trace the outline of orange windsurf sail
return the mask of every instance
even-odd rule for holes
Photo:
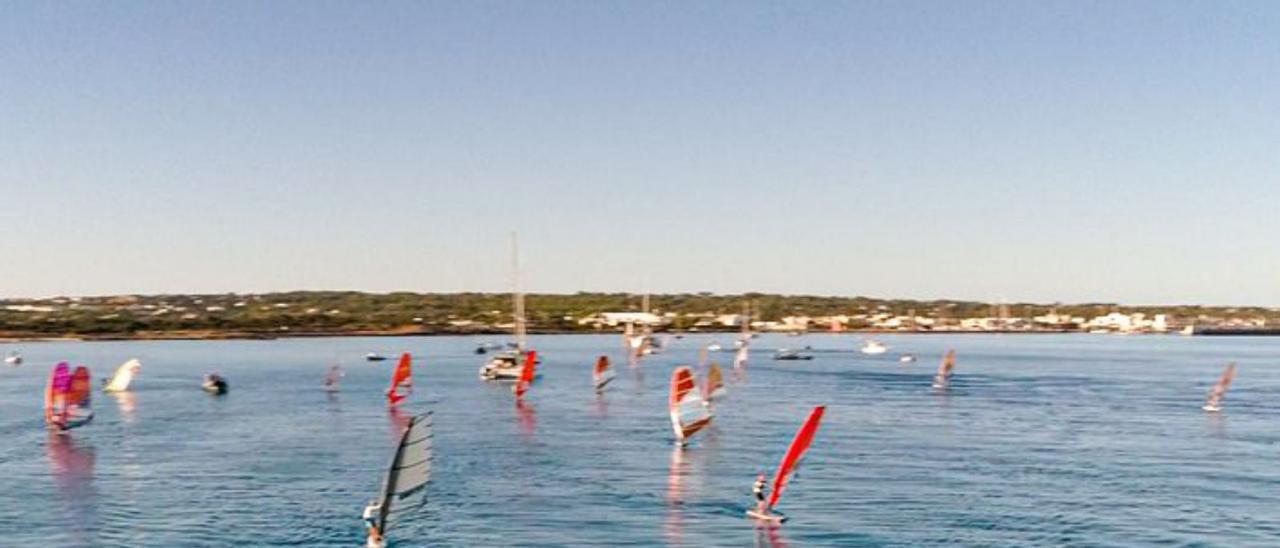
[[[938,371],[934,379],[933,386],[936,388],[945,388],[949,382],[955,362],[955,350],[949,350],[945,355],[939,366]]]
[[[412,392],[412,370],[411,365],[412,359],[410,353],[402,353],[392,377],[391,382],[386,394],[388,401],[391,405],[396,405],[406,398],[408,394]]]

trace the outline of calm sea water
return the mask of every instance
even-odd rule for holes
[[[359,511],[378,488],[401,417],[390,416],[382,395],[394,362],[365,363],[364,352],[414,352],[417,387],[405,412],[434,411],[435,465],[426,506],[391,532],[396,546],[571,545],[770,546],[910,546],[941,544],[980,546],[1276,546],[1280,537],[1280,339],[1064,335],[883,337],[893,350],[881,358],[861,356],[855,335],[758,338],[746,378],[731,384],[713,425],[683,450],[675,449],[665,408],[667,379],[675,364],[692,362],[708,336],[688,337],[631,371],[623,365],[611,389],[598,398],[590,388],[590,364],[601,352],[620,357],[617,336],[534,336],[543,357],[543,377],[519,409],[507,387],[477,380],[476,338],[364,338],[215,342],[32,343],[18,345],[28,363],[0,372],[0,544],[19,546],[357,546],[362,540]],[[100,378],[132,356],[145,364],[131,395],[95,395],[96,421],[68,436],[47,436],[41,418],[42,389],[49,367],[58,360],[87,364]],[[810,406],[830,406],[814,447],[779,508],[792,518],[781,530],[757,530],[742,515],[755,474],[774,467]],[[1227,360],[1237,360],[1241,370],[1221,415],[1208,415],[1198,407]],[[953,388],[943,395],[929,389],[939,356],[950,347],[959,354]],[[199,391],[200,376],[216,368],[230,380],[230,395],[217,399]],[[775,362],[765,349],[808,345],[817,350],[811,362]],[[337,358],[348,372],[340,393],[330,396],[319,387],[327,367]],[[899,365],[897,352],[916,353],[919,363]],[[726,366],[730,353],[711,355]]]

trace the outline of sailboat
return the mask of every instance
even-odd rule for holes
[[[536,351],[530,351],[526,352],[524,362],[519,376],[516,383],[513,387],[513,392],[517,399],[522,399],[524,395],[528,390],[535,378],[535,374],[537,361]]]
[[[873,339],[868,339],[861,348],[860,350],[863,354],[872,355],[878,355],[883,354],[889,350],[887,346]]]
[[[479,375],[482,380],[504,380],[509,381],[518,379],[522,370],[521,359],[526,347],[527,328],[526,321],[524,296],[519,287],[519,266],[518,243],[516,233],[511,233],[512,255],[512,265],[513,334],[514,338],[511,350],[500,352],[484,363],[479,371]]]
[[[430,478],[433,451],[431,414],[427,414],[411,417],[398,443],[387,470],[378,498],[366,510],[366,523],[372,530],[368,532],[367,548],[382,548],[390,526],[405,517],[409,511],[426,503],[425,488]]]
[[[944,356],[941,362],[937,373],[934,378],[932,387],[936,389],[947,389],[955,362],[955,350],[949,350]]]
[[[780,524],[785,521],[787,517],[773,512],[792,474],[796,470],[809,447],[819,426],[825,410],[825,406],[816,406],[797,432],[781,461],[773,479],[771,492],[766,503],[763,507],[753,508],[746,511],[747,516],[766,523],[774,525]]]
[[[88,369],[81,365],[72,372],[66,362],[61,362],[55,366],[51,372],[46,388],[44,414],[47,425],[54,431],[61,432],[82,426],[90,422],[94,416],[91,404],[91,382]]]
[[[408,396],[412,391],[412,359],[410,353],[404,352],[401,356],[394,372],[388,389],[386,395],[389,405],[393,406],[398,404]]]
[[[345,374],[339,364],[333,364],[326,375],[324,382],[324,389],[328,392],[339,392],[339,380],[346,375]]]
[[[724,396],[725,391],[722,372],[720,367],[717,363],[712,362],[708,369],[703,389],[703,396],[705,403],[709,403]]]
[[[128,390],[132,381],[139,371],[141,367],[141,363],[136,359],[131,359],[118,367],[112,377],[103,388],[104,392],[123,392]]]
[[[593,382],[596,392],[601,392],[609,382],[615,378],[615,374],[611,366],[607,356],[601,354],[598,358],[594,366],[592,376]]]
[[[1209,412],[1217,412],[1221,411],[1221,403],[1229,386],[1235,377],[1236,373],[1236,365],[1230,362],[1224,369],[1219,379],[1209,393],[1206,403],[1202,407],[1203,410]]]
[[[671,380],[669,398],[669,409],[672,425],[676,436],[677,442],[683,445],[689,437],[709,425],[713,417],[708,411],[699,392],[696,380],[692,371],[688,366],[680,366],[674,370]]]

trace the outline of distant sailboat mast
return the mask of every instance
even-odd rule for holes
[[[526,348],[526,337],[527,333],[524,298],[519,285],[519,258],[517,232],[511,232],[512,251],[511,262],[512,287],[515,343],[517,350],[522,351]]]

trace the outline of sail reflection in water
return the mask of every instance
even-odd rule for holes
[[[46,449],[57,497],[64,513],[64,532],[69,533],[75,540],[76,545],[92,545],[96,543],[91,529],[97,525],[96,505],[97,494],[93,484],[96,455],[94,449],[90,446],[77,444],[70,435],[53,433],[48,436]]]

